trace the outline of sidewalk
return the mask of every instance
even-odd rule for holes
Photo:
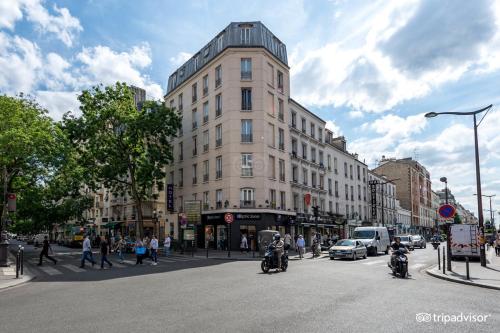
[[[480,287],[500,290],[500,258],[495,255],[494,249],[490,249],[486,254],[487,262],[487,267],[482,267],[478,261],[473,261],[469,263],[470,280],[467,280],[466,275],[466,265],[465,261],[452,261],[452,272],[445,271],[447,272],[443,275],[442,266],[440,271],[436,265],[426,270],[428,275],[438,278],[453,282],[465,284]]]
[[[259,252],[257,250],[256,252],[250,251],[247,253],[242,253],[236,250],[231,252],[229,258],[228,251],[212,250],[208,250],[208,259],[225,260],[248,261],[259,261],[263,258],[259,256]],[[198,249],[194,253],[194,257],[199,258],[207,258],[207,251],[204,249]],[[289,260],[299,260],[299,256],[297,252],[293,249],[289,251]],[[320,257],[316,257],[315,259],[320,259],[328,256],[328,251],[323,251]],[[307,252],[304,256],[305,259],[311,259],[312,255],[311,252]],[[186,256],[190,256],[191,252],[188,251],[183,253]]]
[[[9,259],[10,267],[0,267],[0,291],[10,287],[16,286],[30,281],[34,279],[35,275],[32,274],[27,267],[26,262],[23,269],[23,275],[19,274],[19,278],[16,279],[16,269],[15,258],[9,251]]]

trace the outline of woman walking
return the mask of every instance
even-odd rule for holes
[[[115,245],[114,250],[118,255],[120,260],[120,264],[124,262],[124,258],[123,253],[125,250],[125,245],[126,245],[124,240],[120,235],[119,238]]]

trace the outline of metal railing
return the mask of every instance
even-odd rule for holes
[[[240,208],[255,208],[255,201],[253,200],[241,200],[240,203]]]

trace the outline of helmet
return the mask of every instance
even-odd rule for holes
[[[401,238],[399,236],[395,236],[397,237],[394,237],[394,241],[395,241],[399,240],[400,242]]]
[[[274,240],[280,240],[281,237],[279,233],[276,233],[274,236]]]

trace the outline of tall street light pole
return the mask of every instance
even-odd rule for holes
[[[447,270],[451,272],[451,244],[450,233],[451,225],[450,223],[446,223],[447,244],[447,257],[446,255],[447,261]],[[447,179],[446,177],[442,177],[441,176],[440,181],[445,183],[445,204],[449,204],[448,197]]]
[[[483,210],[482,205],[481,182],[480,176],[479,153],[478,140],[477,129],[489,110],[494,106],[491,104],[479,110],[468,112],[430,112],[424,115],[428,118],[432,118],[437,116],[446,114],[451,115],[457,115],[461,116],[468,115],[472,115],[474,123],[474,131],[475,153],[476,175],[476,181],[478,200],[478,217],[479,221],[480,241],[480,256],[481,266],[486,267],[486,257],[485,246],[484,231]],[[476,115],[486,111],[485,114],[477,125]]]

